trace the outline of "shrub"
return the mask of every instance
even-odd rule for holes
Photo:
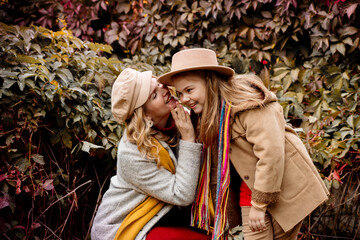
[[[109,113],[109,92],[112,82],[123,67],[130,66],[142,70],[150,70],[159,75],[169,70],[171,54],[186,47],[206,47],[216,51],[221,64],[233,67],[237,73],[252,72],[260,75],[267,86],[277,94],[284,109],[286,119],[299,133],[332,194],[330,201],[307,218],[303,238],[318,237],[328,235],[359,236],[359,137],[360,122],[359,81],[360,65],[359,2],[354,0],[300,1],[293,0],[189,1],[155,1],[51,0],[29,1],[21,4],[13,0],[0,1],[0,14],[6,22],[22,25],[39,24],[59,32],[53,32],[39,27],[23,28],[2,25],[0,61],[1,104],[2,127],[0,136],[2,156],[5,171],[10,177],[5,181],[1,174],[1,184],[6,186],[2,196],[9,211],[16,201],[8,199],[24,194],[30,196],[22,187],[27,184],[29,189],[34,192],[33,171],[47,174],[36,174],[42,185],[53,176],[61,180],[54,188],[63,196],[89,179],[99,179],[100,184],[85,185],[91,194],[97,191],[106,177],[108,171],[96,172],[91,168],[100,162],[111,169],[113,161],[116,141],[121,135],[121,126],[116,125]],[[9,228],[32,235],[31,225],[34,221],[24,217],[32,207],[22,210],[23,220]],[[107,45],[84,42],[61,29],[64,25],[80,38],[111,44],[113,50]],[[84,177],[69,174],[74,167],[84,170]],[[46,222],[56,234],[62,231],[60,227]],[[32,182],[17,186],[22,178]],[[96,208],[94,195],[89,208]],[[22,172],[6,162],[27,170]],[[114,60],[111,54],[119,56],[122,61]],[[68,213],[71,206],[68,202],[64,211]],[[72,177],[65,181],[64,173]],[[90,220],[91,214],[82,212]],[[15,195],[18,188],[21,192]]]
[[[1,214],[0,223],[1,233],[9,237],[45,239],[50,236],[58,236],[66,239],[75,237],[84,239],[90,221],[96,204],[98,191],[107,175],[111,174],[116,151],[115,146],[121,135],[121,126],[115,123],[110,111],[111,84],[122,68],[121,61],[106,57],[105,53],[111,53],[111,46],[81,41],[66,30],[54,32],[41,27],[22,27],[0,24],[0,114],[1,118],[0,131],[0,156],[1,160],[0,177],[1,192],[0,197]]]

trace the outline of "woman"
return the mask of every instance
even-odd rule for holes
[[[242,181],[240,189],[240,204],[242,212],[243,230],[245,239],[296,239],[303,219],[328,198],[328,191],[301,141],[294,130],[287,125],[284,119],[281,105],[277,101],[276,96],[265,87],[259,78],[254,75],[240,75],[234,76],[234,71],[230,68],[218,65],[215,52],[207,49],[189,49],[178,52],[173,56],[171,72],[165,74],[158,79],[162,83],[175,86],[182,102],[192,108],[195,113],[199,114],[200,121],[199,139],[207,148],[203,169],[210,171],[208,166],[212,166],[212,161],[218,161],[217,186],[216,196],[215,209],[215,216],[203,221],[211,210],[211,201],[208,195],[209,179],[202,177],[194,205],[193,218],[193,225],[200,224],[203,229],[207,229],[213,225],[213,239],[226,236],[226,208],[230,178],[229,173],[229,161],[233,164]],[[203,208],[209,209],[204,215]],[[211,178],[217,174],[210,173]],[[201,173],[201,177],[208,174]]]
[[[200,158],[202,145],[195,142],[194,130],[189,116],[171,95],[168,89],[159,84],[150,71],[140,72],[128,68],[123,70],[114,83],[112,91],[112,112],[116,120],[121,124],[125,124],[126,128],[118,146],[117,163],[117,175],[111,178],[110,186],[104,195],[93,223],[91,234],[91,240],[124,239],[158,239],[157,236],[172,234],[194,235],[197,239],[205,239],[206,236],[187,228],[169,228],[157,226],[165,216],[171,214],[178,216],[180,211],[173,206],[187,206],[193,202],[199,173]],[[177,143],[175,125],[180,133],[181,139],[178,146],[174,148]],[[179,220],[176,225],[183,225]]]

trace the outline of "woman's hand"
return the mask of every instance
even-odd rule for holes
[[[258,210],[252,206],[250,210],[249,217],[249,226],[250,228],[253,232],[258,231],[262,231],[266,230],[265,217],[265,212]]]
[[[191,121],[189,113],[185,111],[184,107],[176,101],[176,106],[171,112],[172,116],[179,131],[181,135],[182,140],[191,142],[195,142],[195,133],[194,128]]]

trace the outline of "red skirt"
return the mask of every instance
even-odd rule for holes
[[[185,239],[198,240],[209,240],[211,239],[211,235],[207,235],[207,234],[199,230],[193,229],[195,228],[180,226],[157,226],[150,230],[146,236],[146,240],[181,240]]]

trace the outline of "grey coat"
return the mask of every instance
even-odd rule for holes
[[[148,195],[167,203],[154,218],[149,221],[137,235],[136,240],[145,239],[147,233],[174,205],[183,206],[187,206],[193,202],[198,181],[199,173],[202,144],[196,143],[192,143],[180,140],[178,148],[177,159],[169,146],[165,142],[161,142],[164,148],[168,151],[176,169],[175,175],[163,168],[158,168],[155,161],[144,158],[136,146],[127,140],[125,133],[118,146],[117,163],[117,174],[111,178],[110,187],[105,193],[94,220],[91,232],[91,240],[113,240],[121,223],[129,213],[147,198]]]

